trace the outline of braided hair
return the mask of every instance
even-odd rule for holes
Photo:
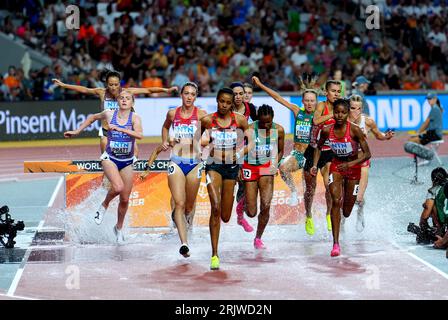
[[[265,116],[271,116],[273,119],[274,115],[274,111],[273,109],[270,105],[264,104],[260,106],[257,112],[258,117]]]

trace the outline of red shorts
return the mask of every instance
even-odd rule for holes
[[[267,164],[257,165],[252,165],[246,162],[244,162],[242,166],[242,175],[243,181],[257,181],[262,176],[268,176],[277,174],[275,173],[277,172],[272,172],[271,166],[271,162],[265,163]]]
[[[371,165],[370,160],[371,159],[367,160],[361,163],[360,166],[361,167],[369,167],[369,169]]]
[[[343,163],[345,163],[344,162],[333,159],[330,166],[330,173],[334,173],[333,172],[337,173],[341,175],[346,179],[351,180],[360,180],[361,176],[361,165],[356,165],[352,167],[351,167],[344,171],[338,171],[337,166]]]

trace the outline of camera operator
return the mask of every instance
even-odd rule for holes
[[[434,248],[445,248],[448,244],[448,236],[446,233],[446,226],[448,218],[448,210],[445,209],[445,202],[448,197],[448,173],[441,167],[439,167],[434,169],[431,173],[432,187],[428,189],[428,191],[421,215],[419,225],[418,227],[411,223],[408,227],[408,231],[412,232],[417,234],[417,243],[428,244],[434,241]],[[432,218],[433,226],[431,229],[428,222],[430,216]]]

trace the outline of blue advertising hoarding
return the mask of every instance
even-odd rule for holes
[[[370,116],[374,119],[377,124],[379,129],[383,131],[389,128],[398,131],[418,130],[427,117],[430,111],[430,106],[424,95],[392,95],[388,96],[366,96],[366,99],[369,106]],[[438,97],[444,110],[443,115],[443,126],[444,130],[448,130],[448,115],[446,109],[448,106],[448,97],[447,93],[442,95],[438,95]],[[296,97],[291,97],[291,102],[301,106],[301,97],[294,96]],[[318,101],[324,101],[326,97],[320,97]]]

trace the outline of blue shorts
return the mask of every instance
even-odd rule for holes
[[[106,152],[104,152],[100,158],[100,161],[107,160],[109,160],[113,162],[117,167],[119,171],[120,171],[126,167],[133,164],[134,162],[134,158],[122,160],[115,159],[110,157],[110,155]]]
[[[186,176],[200,163],[197,159],[178,157],[180,156],[171,156],[171,161],[177,165],[182,171],[184,175],[185,176]],[[200,174],[202,173],[198,173],[198,177]]]

